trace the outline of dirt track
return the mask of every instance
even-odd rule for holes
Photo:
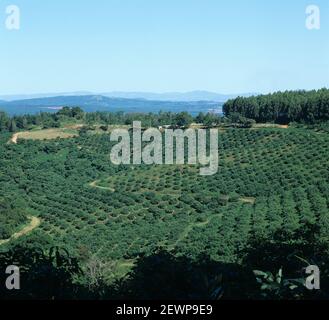
[[[4,240],[0,240],[0,246],[7,243],[11,241],[19,238],[23,236],[28,234],[38,227],[41,223],[41,221],[39,218],[31,216],[27,217],[30,221],[30,223],[21,230],[18,232],[14,234],[8,239]]]
[[[97,180],[93,182],[88,185],[94,188],[98,188],[98,189],[111,191],[113,194],[115,191],[115,189],[108,187],[103,187],[96,184],[100,181],[98,180]]]
[[[15,133],[10,140],[10,142],[15,143],[13,144],[17,144],[17,141],[19,137],[19,133]]]

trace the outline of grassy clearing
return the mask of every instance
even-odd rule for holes
[[[287,129],[289,128],[289,125],[283,125],[267,123],[260,123],[253,125],[254,130],[255,129],[270,128]]]
[[[240,201],[244,203],[253,204],[257,203],[256,202],[256,198],[252,197],[240,197],[239,200]]]
[[[21,132],[14,134],[11,140],[11,142],[16,143],[20,139],[31,140],[51,140],[59,138],[64,139],[70,138],[78,136],[78,131],[77,129],[69,128],[55,128],[51,129],[48,129],[32,131]]]

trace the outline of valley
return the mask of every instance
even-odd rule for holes
[[[283,267],[285,277],[297,278],[307,261],[316,261],[322,272],[322,284],[328,283],[327,266],[329,237],[329,127],[326,121],[314,124],[296,123],[283,124],[254,122],[234,114],[225,118],[201,114],[194,118],[187,114],[130,115],[97,113],[85,113],[80,109],[65,108],[57,113],[23,118],[6,119],[6,129],[0,135],[0,220],[0,262],[16,259],[34,274],[42,273],[45,262],[55,275],[60,271],[65,278],[63,293],[78,298],[114,299],[122,297],[151,299],[164,297],[209,297],[218,286],[224,286],[225,298],[259,298],[261,293],[253,272],[259,270],[275,273]],[[213,127],[218,128],[218,172],[209,176],[199,176],[200,164],[168,165],[126,164],[115,165],[110,160],[111,151],[115,143],[111,138],[113,128],[131,128],[132,119],[136,117],[158,127],[170,122],[177,126],[188,127],[200,123],[209,130]],[[307,297],[312,294],[297,286],[296,290],[280,293],[292,297]],[[23,125],[27,127],[10,133],[10,129]],[[153,281],[159,281],[162,285],[154,288]],[[23,273],[32,284],[34,279]],[[37,288],[46,296],[45,288]]]

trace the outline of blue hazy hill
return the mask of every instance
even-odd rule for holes
[[[200,112],[216,112],[220,113],[223,103],[210,101],[161,101],[141,99],[112,98],[99,95],[86,95],[84,96],[63,96],[40,98],[19,100],[15,101],[0,101],[0,109],[11,115],[28,114],[33,114],[41,112],[55,112],[63,106],[70,106],[68,107],[79,106],[86,112],[103,111],[109,111],[113,112],[122,111],[128,113],[142,112],[146,113],[153,112],[166,111],[177,112],[186,111],[192,114],[196,114]]]
[[[213,92],[198,90],[197,91],[181,92],[168,92],[164,93],[144,92],[133,92],[117,91],[98,93],[86,91],[55,93],[18,94],[14,95],[0,95],[0,100],[11,101],[33,99],[46,98],[50,97],[85,96],[94,96],[99,95],[110,98],[136,99],[140,99],[156,101],[174,101],[187,102],[204,101],[225,102],[229,99],[237,98],[237,96],[248,97],[252,95],[259,95],[255,93],[223,94]]]

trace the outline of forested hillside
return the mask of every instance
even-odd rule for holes
[[[247,98],[240,97],[226,102],[223,107],[223,113],[227,116],[237,113],[244,117],[256,120],[258,122],[273,122],[285,124],[292,122],[315,123],[315,122],[329,120],[329,89],[320,89],[322,90],[304,91],[296,91],[278,92],[273,94],[256,96]]]

